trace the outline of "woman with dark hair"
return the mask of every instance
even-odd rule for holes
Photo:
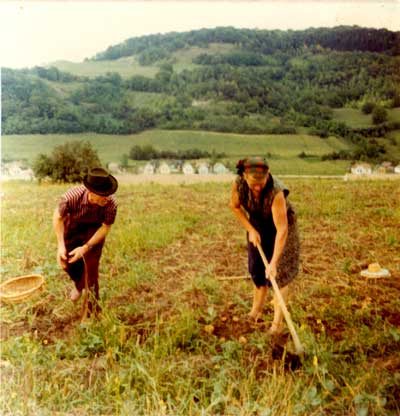
[[[272,286],[267,276],[274,276],[285,301],[287,300],[289,290],[288,285],[298,274],[299,266],[299,241],[294,210],[287,198],[289,191],[282,183],[271,175],[267,161],[261,157],[250,157],[238,162],[237,167],[237,177],[232,185],[231,200],[231,207],[234,213],[247,232],[248,250],[248,265],[250,274],[255,286],[254,290],[253,303],[249,316],[257,322],[261,317],[267,293],[267,288]],[[274,300],[274,318],[269,332],[273,334],[280,333],[283,328],[283,314],[275,295]],[[258,251],[257,245],[261,245],[269,264],[267,270]]]

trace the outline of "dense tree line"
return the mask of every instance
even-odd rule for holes
[[[129,158],[133,160],[144,160],[167,159],[189,160],[205,158],[210,158],[217,159],[227,156],[223,153],[220,153],[204,151],[194,148],[195,149],[179,150],[178,151],[172,150],[158,150],[151,145],[146,145],[142,146],[136,145],[130,149]]]
[[[270,54],[279,50],[284,52],[296,50],[304,46],[311,47],[316,46],[341,51],[356,51],[383,52],[394,55],[400,54],[400,33],[382,29],[375,29],[356,27],[340,26],[332,29],[322,28],[313,28],[301,31],[262,30],[236,29],[232,27],[224,27],[212,29],[204,29],[182,33],[157,34],[127,39],[125,42],[110,47],[105,51],[97,54],[94,59],[101,60],[117,59],[125,56],[138,55],[141,64],[148,65],[166,57],[173,52],[183,48],[192,46],[205,47],[212,43],[223,43],[239,45],[245,50],[263,54]]]

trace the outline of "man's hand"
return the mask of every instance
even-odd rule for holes
[[[261,238],[259,233],[254,229],[249,232],[249,242],[256,246],[260,244],[261,244]]]
[[[88,250],[88,249],[87,245],[85,245],[77,247],[68,253],[68,263],[72,263],[75,262],[84,256]]]
[[[60,266],[61,268],[65,270],[66,269],[67,257],[66,250],[65,246],[59,246],[57,252],[57,262]]]

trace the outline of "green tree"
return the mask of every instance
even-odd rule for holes
[[[145,145],[142,147],[138,145],[136,145],[131,148],[129,155],[129,158],[133,160],[149,160],[157,158],[158,154],[158,151],[151,145]]]
[[[378,106],[376,106],[373,111],[372,114],[372,120],[374,124],[380,124],[388,120],[388,115],[387,110],[382,107]]]
[[[361,109],[361,111],[365,114],[371,114],[375,107],[375,103],[367,101],[367,102],[364,103]]]
[[[88,141],[75,141],[73,142],[68,142],[62,145],[55,147],[51,155],[40,154],[34,162],[33,170],[36,177],[40,180],[48,177],[55,182],[80,182],[90,169],[96,166],[100,166],[100,161],[97,153]]]
[[[392,98],[391,107],[393,108],[400,107],[400,91],[399,93],[395,93]]]
[[[39,154],[39,155],[36,159],[33,166],[33,171],[35,175],[39,180],[40,181],[43,179],[47,177],[52,177],[53,165],[52,159],[48,156],[44,154]]]

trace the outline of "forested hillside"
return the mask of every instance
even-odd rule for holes
[[[2,68],[2,134],[94,132],[112,134],[129,134],[153,128],[166,129],[188,129],[257,134],[272,133],[296,133],[300,130],[326,137],[332,135],[343,137],[359,147],[358,156],[378,157],[385,153],[385,142],[377,138],[384,138],[392,131],[400,128],[400,120],[388,118],[388,111],[400,105],[400,32],[353,27],[310,29],[302,31],[267,31],[232,28],[228,27],[132,38],[113,46],[82,63],[102,68],[103,73],[92,77],[62,70],[54,66],[18,70]],[[370,116],[370,125],[357,129],[336,119],[334,110],[339,108],[357,109]],[[116,70],[119,61],[125,64],[123,76]],[[126,71],[127,59],[131,59],[132,72]],[[342,154],[331,157],[350,157]],[[111,64],[115,72],[109,72]]]
[[[378,30],[365,28],[340,26],[332,29],[324,28],[315,29],[313,28],[302,31],[261,30],[237,29],[230,27],[211,29],[205,29],[182,33],[172,33],[164,35],[155,35],[131,38],[120,44],[110,47],[105,51],[97,54],[95,59],[102,60],[111,60],[120,58],[124,56],[138,55],[142,64],[148,64],[164,58],[168,58],[169,54],[180,49],[193,46],[206,47],[212,43],[234,44],[246,51],[251,51],[263,55],[272,54],[279,50],[283,52],[292,52],[307,46],[318,46],[340,51],[384,52],[393,55],[400,55],[400,34],[383,29]]]

